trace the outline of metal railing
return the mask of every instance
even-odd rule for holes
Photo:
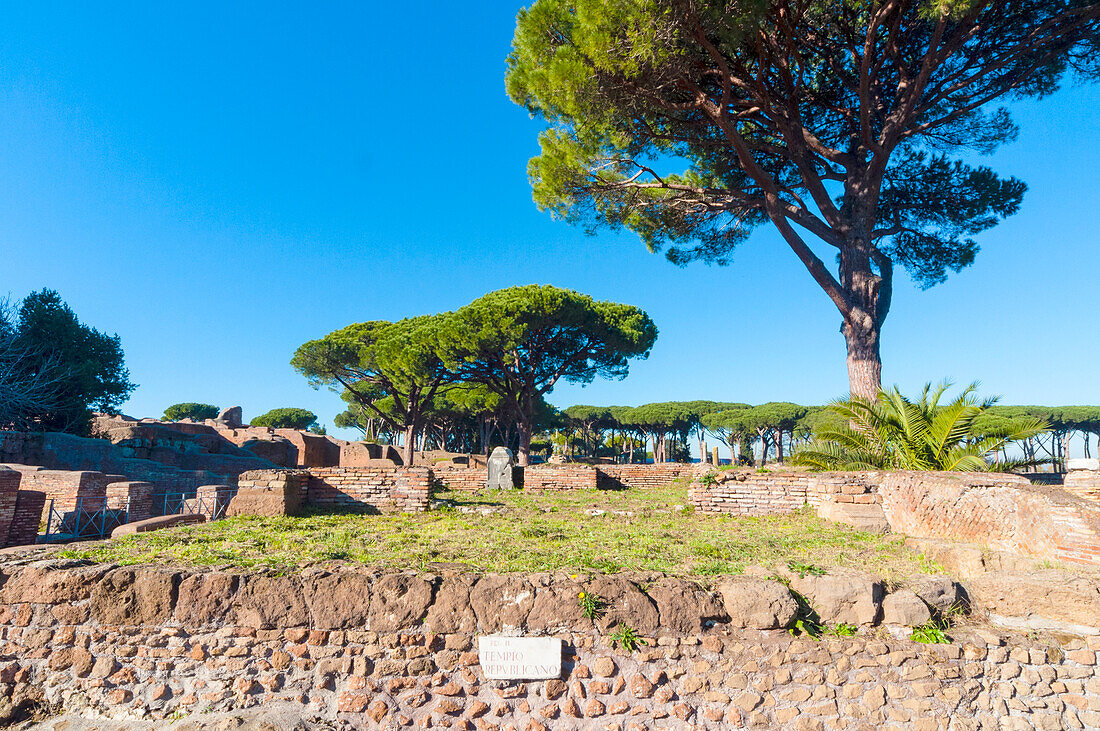
[[[75,506],[61,505],[54,499],[48,500],[45,512],[45,530],[38,540],[44,543],[99,539],[109,536],[112,531],[119,526],[129,522],[130,504],[129,498],[124,508],[109,507],[105,498],[101,497],[77,498]]]
[[[38,537],[38,543],[57,543],[108,538],[115,528],[147,515],[131,517],[132,497],[128,497],[124,507],[111,507],[105,497],[76,498],[75,506],[68,500],[48,499],[44,512],[44,530]],[[191,496],[186,493],[168,493],[153,498],[153,506],[159,504],[160,512],[153,510],[152,515],[199,514],[205,515],[209,521],[225,518],[229,502],[235,491],[231,489]]]
[[[190,497],[185,493],[167,493],[163,495],[160,515],[189,514],[201,514],[206,516],[209,521],[224,519],[229,502],[236,490],[225,490],[214,493],[206,493]]]

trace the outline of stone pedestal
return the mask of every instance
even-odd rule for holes
[[[498,445],[492,452],[488,460],[487,473],[487,489],[511,489],[515,488],[514,473],[514,459],[511,450]]]

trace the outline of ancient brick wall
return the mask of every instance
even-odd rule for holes
[[[595,469],[595,489],[660,488],[692,475],[695,465],[678,463],[658,464],[605,465],[595,466],[573,463],[552,465],[548,464],[529,467],[526,472],[536,471],[533,477],[524,477],[524,487],[528,489],[551,489],[556,490],[593,489],[592,474]],[[487,477],[486,467],[437,466],[433,469],[438,487],[446,486],[453,490],[473,491],[485,489]]]
[[[15,545],[8,542],[12,522],[15,518],[21,474],[13,470],[0,468],[0,548],[10,545]]]
[[[473,491],[485,489],[487,485],[487,466],[477,467],[433,467],[436,486],[461,491]]]
[[[237,493],[239,488],[233,485],[204,485],[197,488],[195,498],[188,500],[186,504],[189,512],[204,515],[209,520],[216,520],[225,517],[228,506]]]
[[[894,532],[916,537],[980,543],[994,549],[1029,556],[1100,565],[1100,506],[1055,487],[1030,484],[1025,477],[1013,474],[936,472],[827,472],[819,473],[726,471],[713,475],[718,484],[710,486],[695,482],[689,492],[691,503],[701,512],[751,516],[786,513],[809,503],[824,517],[837,520],[846,506],[874,509]]]
[[[199,485],[228,482],[233,483],[241,472],[273,466],[268,462],[242,451],[215,434],[202,434],[190,437],[160,424],[136,424],[126,427],[135,434],[115,444],[106,439],[84,438],[58,433],[34,434],[0,431],[0,462],[71,471],[94,471],[125,476],[129,480],[155,483],[154,506],[164,503],[165,496],[192,496]],[[209,453],[202,449],[222,449],[233,453]],[[163,436],[175,433],[175,440]]]
[[[34,544],[37,538],[46,501],[45,493],[34,490],[20,490],[17,497],[15,514],[9,529],[7,546],[18,546]]]
[[[742,475],[743,479],[732,479],[710,488],[697,484],[689,490],[689,498],[696,510],[706,513],[721,513],[734,515],[757,516],[788,513],[800,509],[809,502],[809,475],[796,473],[778,473],[774,475]]]
[[[754,515],[780,514],[800,508],[806,504],[818,508],[827,503],[852,504],[875,504],[879,502],[878,491],[881,475],[875,472],[823,472],[817,473],[788,471],[760,472],[744,469],[709,473],[717,483],[710,486],[695,482],[689,493],[696,508],[704,512],[720,512],[733,514]]]
[[[1100,503],[1100,471],[1092,470],[1074,470],[1067,473],[1064,478],[1063,487],[1066,491],[1084,499],[1092,500]]]
[[[315,468],[308,470],[309,478],[306,490],[306,502],[311,505],[322,506],[367,507],[383,510],[396,510],[406,512],[422,512],[428,509],[429,493],[433,478],[432,470],[422,467],[398,468],[368,467],[360,468],[340,467],[336,468]]]
[[[0,686],[14,704],[27,698],[119,719],[158,719],[290,702],[304,719],[370,729],[445,727],[475,729],[617,728],[632,731],[654,728],[931,729],[949,728],[1093,728],[1100,727],[1099,636],[1043,641],[989,631],[960,632],[955,644],[925,646],[880,632],[810,641],[778,629],[738,628],[725,620],[750,618],[731,605],[689,583],[668,579],[646,587],[619,577],[602,577],[601,591],[614,601],[612,611],[639,630],[646,643],[633,652],[610,645],[608,624],[595,627],[575,610],[576,585],[561,577],[427,575],[315,570],[303,576],[200,572],[148,567],[69,566],[46,563],[5,568],[0,600],[0,637],[6,650],[0,664]],[[563,640],[561,676],[532,682],[486,680],[477,652],[478,637],[503,630]]]
[[[696,465],[684,463],[661,463],[657,464],[641,464],[597,465],[599,489],[646,488],[662,488],[678,480],[692,477]]]
[[[979,542],[994,549],[1025,555],[1087,563],[1100,564],[1100,506],[1053,487],[1032,485],[1023,476],[975,473],[885,472],[879,490],[884,512],[894,531],[917,537]]]
[[[597,490],[597,469],[591,466],[579,464],[546,464],[526,467],[523,471],[523,490]]]
[[[101,472],[89,471],[34,470],[23,473],[22,486],[26,489],[41,491],[46,494],[47,502],[52,501],[55,510],[59,513],[74,511],[78,504],[85,510],[93,511],[101,509],[104,505],[106,498],[107,476]]]
[[[301,470],[256,470],[243,473],[239,476],[236,490],[232,496],[226,510],[226,516],[244,515],[275,516],[297,515],[305,501],[305,492],[310,478],[308,472]]]
[[[153,492],[155,488],[154,483],[135,481],[110,482],[106,487],[106,504],[108,508],[124,511],[128,511],[127,522],[134,522],[144,520],[153,517]]]

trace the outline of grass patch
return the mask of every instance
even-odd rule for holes
[[[367,515],[356,513],[312,512],[300,517],[264,518],[242,516],[207,524],[174,528],[112,540],[86,550],[66,549],[63,556],[124,564],[147,563],[292,569],[325,562],[352,562],[388,568],[429,570],[433,562],[462,563],[472,570],[501,572],[650,570],[682,575],[709,576],[739,573],[748,565],[780,566],[792,562],[799,566],[850,567],[876,572],[893,581],[932,568],[897,537],[860,532],[821,520],[808,511],[786,516],[746,518],[696,514],[688,506],[686,484],[679,483],[664,489],[553,493],[500,492],[490,493],[439,492],[434,497],[445,501],[443,508],[420,514]]]

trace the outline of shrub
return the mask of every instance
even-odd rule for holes
[[[874,401],[858,397],[832,403],[826,408],[843,418],[817,431],[815,441],[796,452],[793,459],[796,465],[823,470],[923,470],[966,471],[1007,470],[1026,465],[1028,460],[1007,460],[1006,449],[1011,443],[1029,439],[1048,430],[1049,426],[1041,420],[1026,416],[994,424],[980,420],[996,402],[996,397],[980,400],[974,395],[978,384],[971,384],[947,404],[940,401],[950,384],[946,382],[934,388],[928,383],[918,399],[912,400],[902,395],[895,386],[891,391],[881,390]],[[1000,453],[1005,459],[994,461]]]
[[[163,417],[163,421],[179,421],[183,419],[192,419],[198,421],[203,421],[207,419],[213,419],[217,417],[219,413],[219,408],[215,405],[200,403],[187,402],[174,404],[165,409]]]
[[[274,409],[251,420],[251,425],[256,426],[274,428],[283,428],[303,430],[311,429],[317,427],[317,417],[313,412],[299,408],[280,408]]]

